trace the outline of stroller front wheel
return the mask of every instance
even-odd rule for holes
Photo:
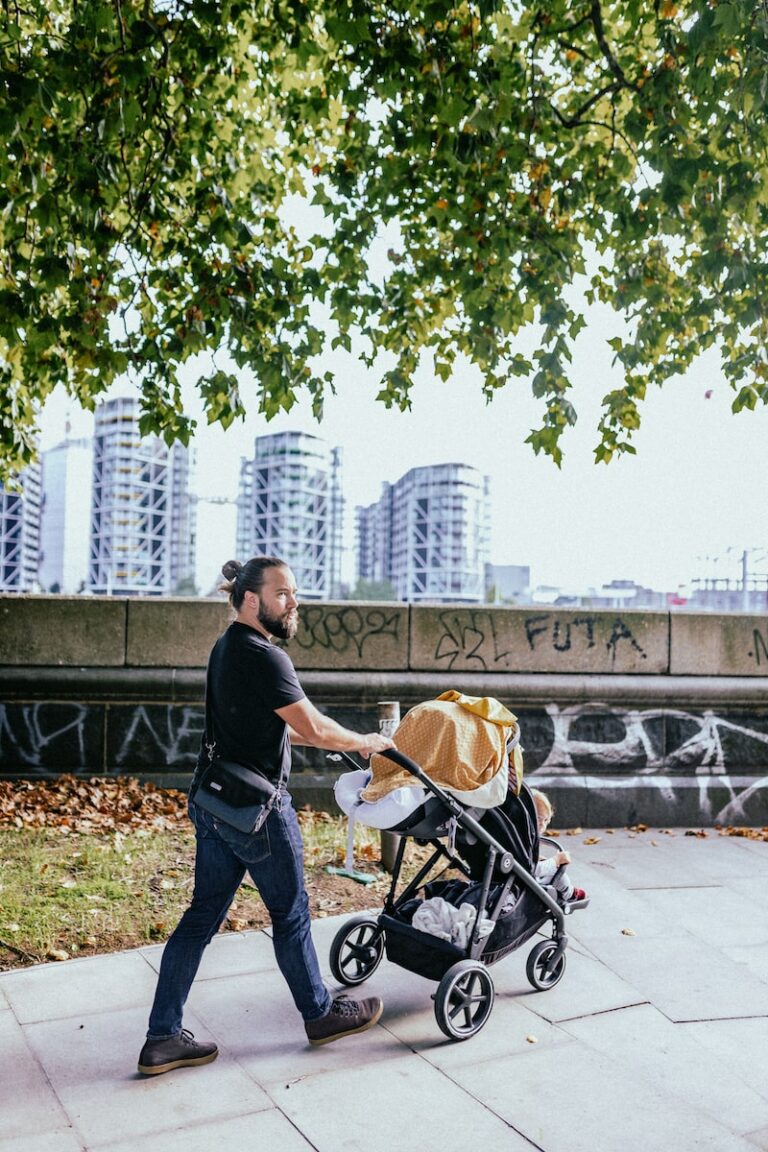
[[[528,957],[526,968],[526,974],[529,981],[536,990],[542,991],[552,988],[561,980],[566,968],[566,956],[563,952],[552,967],[551,960],[560,947],[556,940],[547,940],[539,943],[532,949]]]
[[[376,920],[369,916],[358,916],[352,918],[339,930],[334,938],[330,952],[330,966],[332,974],[337,981],[348,986],[355,986],[364,982],[376,969],[381,961],[384,951],[384,938]]]
[[[492,1010],[495,994],[493,979],[484,964],[463,959],[450,968],[441,979],[435,997],[434,1011],[438,1025],[445,1035],[454,1040],[464,1040],[476,1034],[485,1024]]]

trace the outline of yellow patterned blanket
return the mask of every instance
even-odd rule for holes
[[[408,711],[393,736],[396,748],[418,764],[434,782],[450,791],[465,803],[480,803],[480,794],[491,799],[481,805],[488,808],[504,801],[508,784],[517,792],[522,781],[523,763],[519,742],[508,754],[507,743],[510,737],[519,737],[517,718],[496,699],[471,697],[449,690],[435,700],[416,705]],[[363,801],[375,802],[396,788],[420,785],[415,777],[382,755],[374,754],[370,763],[372,779],[360,795]]]

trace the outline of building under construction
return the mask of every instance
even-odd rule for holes
[[[237,516],[237,551],[239,556],[276,555],[285,560],[294,572],[301,597],[305,599],[335,599],[340,595],[343,504],[340,481],[341,449],[330,449],[321,438],[299,432],[285,432],[257,437],[254,444],[254,458],[241,461]]]
[[[398,600],[409,602],[482,602],[485,598],[485,566],[489,559],[489,480],[471,467],[457,462],[411,469],[392,485],[384,483],[380,500],[374,504],[356,509],[358,575],[361,580],[390,582]]]
[[[11,592],[25,592],[39,590],[38,577],[40,541],[41,499],[41,472],[39,464],[35,463],[26,467],[20,475],[18,491],[0,485],[0,591]]]
[[[169,448],[160,437],[140,435],[138,401],[124,396],[100,404],[95,415],[92,499],[88,591],[95,594],[146,595],[170,595],[182,581],[194,576],[194,504],[190,494],[190,461],[188,448],[178,443]]]

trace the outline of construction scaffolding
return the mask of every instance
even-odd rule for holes
[[[338,596],[340,588],[343,504],[340,481],[341,449],[331,449],[319,438],[301,432],[286,432],[255,438],[253,459],[243,459],[241,463],[237,523],[237,547],[239,557],[246,558],[258,554],[279,556],[289,563],[295,575],[301,596],[306,599],[332,599]]]

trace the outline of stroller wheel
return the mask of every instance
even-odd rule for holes
[[[556,940],[547,940],[538,943],[530,952],[526,966],[526,974],[529,981],[534,988],[541,991],[551,988],[559,982],[565,972],[566,964],[566,956],[564,951],[559,957],[553,967],[549,968],[551,961],[559,946]]]
[[[445,1035],[454,1040],[464,1040],[476,1034],[485,1024],[492,1010],[495,993],[493,979],[484,964],[469,960],[462,960],[450,968],[440,981],[435,997],[434,1011],[438,1025]]]
[[[334,938],[330,952],[330,966],[332,974],[337,981],[348,986],[355,986],[364,982],[377,968],[382,958],[384,950],[384,938],[376,920],[369,916],[358,916],[352,918],[339,930]]]

